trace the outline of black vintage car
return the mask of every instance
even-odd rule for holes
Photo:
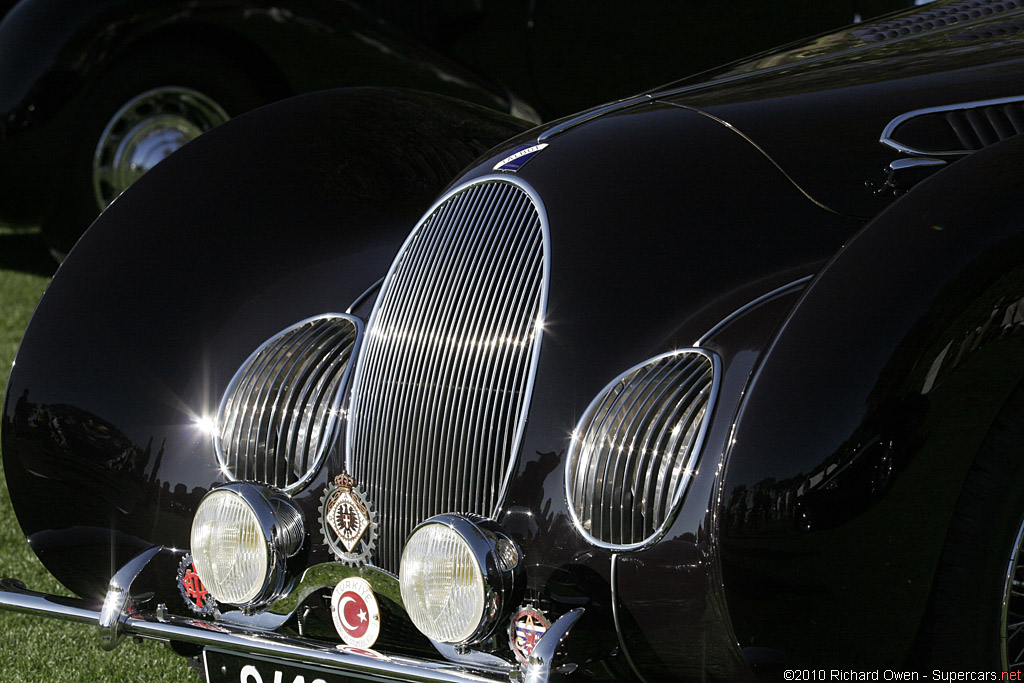
[[[0,212],[2,222],[42,226],[47,241],[57,257],[66,253],[99,212],[156,162],[198,135],[246,110],[293,95],[331,87],[398,86],[453,96],[539,122],[538,108],[548,117],[562,115],[746,54],[738,48],[762,49],[907,5],[910,0],[862,0],[805,7],[801,0],[760,3],[747,0],[696,12],[672,0],[645,0],[627,3],[607,0],[477,0],[283,0],[0,0]],[[529,105],[507,88],[528,92]],[[620,47],[608,51],[607,40]]]
[[[305,95],[240,116],[177,152],[132,187],[100,217],[58,271],[26,332],[9,383],[2,433],[4,466],[18,520],[43,564],[80,598],[57,598],[5,580],[0,607],[99,625],[104,648],[130,636],[168,641],[215,681],[506,680],[1016,680],[1022,667],[1024,486],[1024,2],[960,0],[853,27],[535,128],[496,112],[434,95],[371,88]]]

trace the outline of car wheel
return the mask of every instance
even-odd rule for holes
[[[78,125],[67,147],[66,174],[57,183],[55,209],[43,222],[43,233],[52,254],[60,261],[99,213],[129,186],[162,159],[191,140],[232,117],[269,101],[248,73],[225,55],[201,48],[170,48],[129,55],[95,77],[82,106]]]
[[[98,212],[104,210],[118,195],[161,160],[188,142],[230,118],[226,111],[214,99],[195,89],[175,86],[161,86],[142,93],[131,99],[114,114],[100,135],[93,158],[92,184]]]
[[[922,631],[921,664],[930,668],[937,666],[965,669],[1015,671],[1024,670],[1024,507],[1024,387],[1018,386],[1006,403],[988,434],[966,479],[951,522],[933,585],[930,603]]]

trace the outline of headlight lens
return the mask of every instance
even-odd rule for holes
[[[246,606],[256,606],[270,601],[279,595],[284,583],[284,560],[296,552],[303,537],[301,515],[281,492],[250,484],[231,484],[212,491],[204,497],[195,514],[191,532],[191,550],[196,571],[211,594],[221,603]]]
[[[403,601],[410,618],[418,629],[433,640],[453,644],[478,642],[489,635],[502,614],[513,604],[518,587],[518,550],[512,540],[488,527],[494,523],[478,523],[459,515],[441,515],[423,523],[412,533],[403,551],[399,576]]]

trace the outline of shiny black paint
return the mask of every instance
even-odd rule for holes
[[[861,225],[822,209],[798,192],[754,147],[718,123],[700,114],[661,104],[648,104],[597,120],[554,137],[516,174],[540,193],[550,222],[552,275],[542,351],[520,465],[508,493],[507,505],[545,511],[534,541],[521,539],[527,555],[545,560],[530,575],[531,584],[543,597],[548,573],[557,566],[602,577],[599,595],[611,593],[612,553],[590,548],[571,527],[564,505],[563,470],[557,466],[544,479],[542,496],[533,473],[546,459],[564,458],[570,433],[590,400],[622,370],[667,350],[692,345],[722,319],[756,297],[811,273]],[[630,655],[643,669],[693,676],[706,664],[678,643],[716,649],[730,630],[718,591],[707,519],[713,476],[696,482],[666,540],[648,550],[621,559],[618,605]],[[718,410],[728,416],[757,356],[738,345],[735,341],[707,344],[722,356],[728,390]],[[746,344],[759,348],[758,338],[747,326],[763,335],[785,310],[772,309],[767,321],[734,322],[732,335],[742,328]],[[512,149],[536,136],[532,131],[481,162],[467,177],[489,170]],[[715,667],[733,677],[742,669],[726,648],[715,655]],[[708,454],[722,451],[728,420],[719,422],[706,447]],[[747,189],[742,202],[735,201],[736,185],[717,181],[730,173]],[[662,569],[679,564],[691,564],[691,581]],[[716,464],[712,455],[705,463],[712,476]],[[646,577],[641,587],[632,580],[638,572]],[[680,164],[680,158],[703,160],[700,164]],[[570,607],[552,602],[556,614]],[[653,611],[660,615],[656,622],[647,622]]]
[[[445,98],[376,90],[354,90],[309,96],[238,119],[142,184],[139,191],[118,200],[57,273],[26,334],[11,378],[4,433],[5,467],[20,520],[44,563],[73,591],[94,597],[104,591],[110,565],[123,563],[138,545],[157,540],[171,548],[187,548],[191,514],[201,495],[220,479],[209,439],[194,425],[194,418],[214,415],[225,386],[246,356],[269,336],[298,320],[325,311],[342,311],[380,277],[409,228],[449,176],[488,146],[522,128],[522,123],[494,112]],[[78,460],[53,424],[74,410],[80,425],[115,425],[118,433]],[[120,539],[115,553],[108,552],[107,526],[115,529]],[[299,499],[314,508],[320,490],[312,486]],[[258,134],[265,140],[258,148],[245,144]],[[60,550],[67,543],[78,547],[72,557]]]
[[[68,147],[93,131],[82,131],[82,121],[91,105],[88,94],[115,78],[124,66],[157,55],[195,50],[236,67],[265,102],[326,88],[361,86],[402,86],[453,96],[508,112],[508,84],[548,116],[561,115],[750,53],[804,36],[908,5],[907,0],[877,0],[806,7],[804,3],[742,3],[734,7],[706,7],[697,12],[666,0],[646,0],[642,3],[505,0],[468,5],[462,2],[294,0],[285,3],[266,0],[92,0],[68,3],[61,0],[24,0],[5,13],[0,29],[0,141],[0,221],[23,224],[44,223],[69,182],[65,169]]]
[[[365,0],[369,8],[426,40],[429,44],[505,84],[537,108],[546,118],[568,114],[598,103],[628,97],[639,90],[649,88],[815,34],[913,5],[908,0],[873,0],[846,2],[810,3],[794,0],[713,2],[681,4],[673,0],[479,0],[472,3],[455,0]]]
[[[721,542],[724,583],[741,646],[769,647],[806,666],[895,667],[903,662],[917,633],[951,511],[964,476],[1002,403],[1024,376],[1024,347],[1019,326],[1002,326],[1004,311],[1023,296],[1024,215],[1017,199],[1024,177],[1019,164],[1024,145],[1020,139],[977,153],[922,184],[866,228],[823,270],[769,348],[741,408],[722,486]],[[871,495],[856,477],[841,476],[871,456],[870,447],[891,449],[894,468]],[[860,507],[831,509],[831,520],[803,516],[798,501],[811,498],[816,488],[837,498],[860,498]]]
[[[878,82],[830,92],[860,124],[822,118],[817,136],[806,136],[807,115],[786,123],[791,105],[809,102],[782,82],[758,92],[759,108],[776,133],[744,137],[709,113],[692,109],[706,96],[711,114],[723,115],[714,87],[680,97],[667,94],[559,133],[516,174],[540,193],[551,224],[552,281],[541,358],[522,452],[499,519],[527,552],[530,597],[554,615],[585,605],[587,614],[568,646],[590,674],[743,680],[774,662],[826,666],[899,667],[912,649],[960,480],[1002,402],[1024,375],[1019,328],[996,329],[1007,306],[1021,298],[1021,141],[1005,143],[955,163],[901,197],[876,199],[891,208],[866,227],[802,193],[797,174],[830,172],[851,195],[861,171],[892,154],[875,141],[891,112],[916,108],[920,91],[895,87],[881,67],[867,70]],[[28,332],[9,387],[3,453],[18,513],[51,571],[78,591],[91,592],[103,581],[109,546],[76,533],[76,547],[68,543],[68,523],[37,499],[59,485],[94,531],[114,512],[127,547],[139,539],[180,544],[198,496],[216,480],[209,442],[197,440],[189,414],[213,409],[236,366],[268,335],[310,314],[344,308],[383,275],[400,241],[447,176],[428,170],[444,156],[430,139],[456,143],[464,135],[448,127],[461,107],[410,111],[396,120],[428,153],[421,159],[387,135],[371,137],[352,174],[337,171],[347,154],[336,132],[372,133],[376,127],[340,114],[350,95],[305,99],[232,124],[184,151],[115,203],[62,267]],[[593,396],[624,369],[657,353],[698,343],[722,358],[723,388],[696,477],[667,534],[648,550],[618,555],[586,544],[568,522],[560,469],[571,430]],[[97,415],[87,432],[101,455],[75,463],[78,481],[51,464],[60,436],[24,426],[29,402],[48,405],[52,416]],[[283,139],[280,165],[253,172],[248,187],[223,182],[230,170],[257,166],[264,151],[251,148],[252,134],[286,121],[307,123],[291,134],[323,153],[314,170],[295,164]],[[984,95],[983,85],[965,84],[949,62],[925,50],[948,102]],[[142,529],[117,506],[140,473],[169,486],[133,512],[153,527]],[[536,129],[494,149],[454,182],[485,176],[513,149],[537,140]],[[75,494],[74,484],[102,491],[124,439],[138,445],[133,466],[103,494]],[[1020,65],[995,47],[995,92],[1020,74]],[[338,214],[356,216],[354,232],[322,233],[323,222]],[[310,516],[328,471],[296,497]],[[424,172],[431,177],[403,207],[388,203]],[[850,156],[826,165],[830,143],[849,145]],[[369,195],[349,195],[367,171],[374,180]],[[92,547],[91,575],[77,566],[82,545]],[[781,288],[761,304],[730,318],[750,301]],[[878,112],[862,100],[864,87],[879,97]],[[720,83],[722,93],[741,89],[742,77]],[[296,232],[282,236],[271,227],[286,219]],[[187,244],[174,235],[180,224],[193,230]],[[166,571],[148,578],[163,591]],[[875,57],[882,66],[894,57],[884,49]],[[214,151],[227,155],[208,167]]]
[[[207,50],[244,73],[265,103],[299,93],[341,86],[401,86],[452,96],[507,112],[510,104],[503,89],[385,25],[357,6],[342,2],[292,2],[282,7],[281,3],[222,0],[200,3],[162,0],[97,0],[69,3],[58,0],[26,0],[5,16],[0,25],[0,78],[7,84],[0,95],[0,113],[5,139],[0,147],[0,219],[20,224],[44,221],[65,181],[67,150],[82,135],[81,124],[90,103],[89,93],[118,75],[118,70],[143,59],[176,52]]]
[[[692,104],[730,123],[764,150],[807,194],[838,212],[861,217],[874,216],[893,200],[893,192],[882,191],[889,163],[905,155],[877,143],[885,124],[900,114],[923,108],[1022,95],[1020,74],[1024,67],[1024,58],[1017,43],[965,37],[965,26],[957,24],[930,33],[876,44],[858,38],[855,26],[833,35],[823,46],[804,42],[780,53],[743,63],[723,73],[714,85],[667,87],[652,93],[655,97],[684,105]],[[989,23],[999,23],[998,15],[986,18]],[[773,99],[773,107],[763,106],[767,98]],[[900,60],[898,69],[892,63],[896,54]]]

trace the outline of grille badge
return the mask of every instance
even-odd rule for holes
[[[346,473],[342,473],[326,486],[321,501],[320,515],[321,529],[324,540],[337,559],[343,563],[354,566],[366,564],[376,544],[377,530],[376,514],[372,509],[364,493],[357,485],[355,479]]]
[[[509,156],[498,162],[492,169],[498,171],[516,172],[536,154],[547,147],[547,143],[528,146],[522,146],[518,148]]]

